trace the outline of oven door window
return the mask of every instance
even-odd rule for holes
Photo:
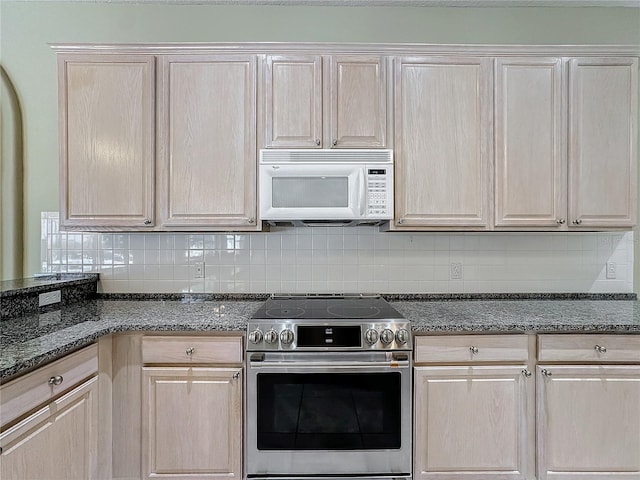
[[[322,450],[399,449],[401,445],[401,372],[382,373],[338,373],[324,374],[282,373],[266,373],[257,375],[257,446],[259,450]]]

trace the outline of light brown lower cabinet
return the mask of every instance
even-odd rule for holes
[[[534,478],[534,379],[528,361],[528,339],[526,335],[471,335],[467,336],[428,336],[416,338],[416,364],[414,380],[414,480],[443,480],[466,479],[481,480],[498,479],[521,480]]]
[[[171,365],[157,365],[146,363],[142,370],[142,479],[201,480],[222,478],[242,479],[242,398],[243,380],[242,363],[242,337],[177,337],[145,336],[142,340],[142,356],[160,363],[163,359],[161,351],[173,360]],[[222,351],[223,346],[227,348],[225,357],[217,360],[222,366],[200,363],[208,351]],[[182,352],[182,356],[176,356],[176,352]]]
[[[545,361],[537,366],[537,420],[538,480],[640,480],[640,335],[544,335],[540,337],[538,358]],[[573,361],[581,364],[566,364]]]
[[[414,415],[414,480],[501,479],[576,480],[640,480],[640,335],[583,334],[473,335],[417,336],[415,348]]]
[[[93,377],[64,395],[52,401],[3,432],[0,436],[0,445],[2,450],[0,464],[0,479],[5,480],[89,480],[97,477],[98,434],[97,397],[97,377]]]
[[[96,343],[84,348],[10,381],[0,386],[0,479],[5,480],[91,480],[104,477],[99,476],[98,424],[99,420],[98,377],[98,349]]]

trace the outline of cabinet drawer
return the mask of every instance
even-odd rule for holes
[[[142,340],[142,359],[144,364],[157,363],[186,364],[195,363],[199,364],[203,363],[236,364],[243,363],[243,348],[241,336],[200,337],[196,336],[145,336]]]
[[[640,335],[564,334],[550,335],[540,335],[538,341],[538,360],[543,361],[569,361],[592,362],[640,362]]]
[[[97,344],[92,345],[18,378],[0,387],[0,397],[2,404],[0,411],[0,423],[4,425],[52,398],[74,386],[98,371]]]
[[[528,340],[526,335],[455,335],[453,336],[417,336],[415,342],[415,363],[425,363],[462,362],[466,363],[491,362],[497,361],[502,362],[528,362]]]

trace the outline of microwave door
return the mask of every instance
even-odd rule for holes
[[[351,220],[361,218],[363,210],[360,192],[364,187],[364,174],[362,166],[325,164],[281,165],[260,165],[260,211],[262,220],[284,221],[291,220]]]

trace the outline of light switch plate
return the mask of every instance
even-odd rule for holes
[[[61,302],[61,290],[56,290],[39,294],[39,307],[50,305]]]
[[[205,266],[204,262],[195,262],[194,265],[194,277],[197,278],[204,278],[205,274]]]

